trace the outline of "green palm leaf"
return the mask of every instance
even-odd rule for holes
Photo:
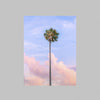
[[[45,31],[44,35],[45,39],[52,42],[57,41],[59,33],[57,33],[57,31],[55,29],[51,28],[50,29]]]

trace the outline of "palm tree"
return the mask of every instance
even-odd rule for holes
[[[49,41],[49,84],[51,87],[51,42],[53,42],[57,41],[59,33],[57,33],[57,31],[55,29],[51,28],[50,29],[45,31],[44,35],[45,39]]]

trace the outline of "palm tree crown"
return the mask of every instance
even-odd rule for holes
[[[45,39],[52,42],[57,41],[59,33],[57,33],[55,29],[51,28],[50,29],[45,31],[44,35]]]

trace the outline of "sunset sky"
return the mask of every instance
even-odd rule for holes
[[[48,58],[49,48],[49,44],[47,40],[45,40],[44,35],[46,29],[52,28],[56,29],[59,34],[59,37],[57,42],[53,42],[51,45],[51,53],[52,51],[51,57],[52,65],[51,63],[52,71],[52,84],[55,85],[76,85],[76,16],[24,16],[24,81],[25,85],[47,85],[49,84],[48,80],[49,76],[48,77],[49,71],[49,65]]]

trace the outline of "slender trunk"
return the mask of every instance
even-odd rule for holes
[[[49,41],[49,84],[51,87],[51,41]]]

